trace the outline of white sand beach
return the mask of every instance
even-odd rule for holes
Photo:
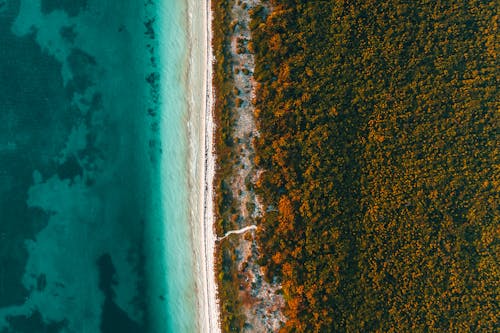
[[[212,23],[211,0],[205,0],[205,30],[206,34],[205,55],[206,62],[205,75],[205,99],[204,118],[205,124],[204,143],[205,151],[204,200],[203,228],[205,232],[204,235],[204,253],[206,261],[205,269],[206,291],[206,305],[204,311],[206,314],[206,330],[209,332],[221,332],[220,323],[219,303],[217,297],[217,287],[215,277],[215,244],[216,238],[214,226],[214,209],[213,205],[214,197],[214,192],[213,183],[215,168],[214,141],[214,130],[213,109],[214,93],[212,85],[212,70],[213,66],[212,39]]]
[[[190,107],[188,126],[190,145],[191,191],[193,195],[191,199],[191,218],[195,256],[196,288],[198,323],[198,332],[220,333],[219,306],[215,276],[215,247],[216,237],[213,226],[214,220],[213,197],[213,182],[215,167],[214,144],[214,124],[212,111],[214,95],[212,84],[212,73],[213,57],[211,43],[212,36],[211,23],[212,17],[210,0],[189,0],[188,5],[190,60],[188,72],[189,91],[190,99],[188,103]]]

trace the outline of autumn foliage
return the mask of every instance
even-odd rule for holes
[[[252,35],[256,61],[255,77],[259,84],[255,100],[260,134],[255,161],[264,171],[256,185],[267,205],[258,237],[268,278],[281,281],[287,302],[287,318],[283,332],[492,332],[498,329],[500,268],[498,264],[500,191],[498,76],[498,4],[493,1],[418,0],[414,1],[311,1],[273,0],[270,13],[260,7],[253,9]]]

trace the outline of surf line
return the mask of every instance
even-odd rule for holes
[[[218,238],[217,240],[220,241],[232,234],[241,234],[251,230],[256,230],[258,226],[254,225],[250,225],[240,229],[234,230],[229,231],[224,234],[224,236]]]

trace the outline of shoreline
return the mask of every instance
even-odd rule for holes
[[[220,323],[219,303],[217,297],[217,288],[215,280],[215,247],[216,237],[214,231],[214,210],[213,206],[214,202],[214,193],[213,184],[215,169],[214,138],[214,132],[215,128],[213,116],[214,92],[212,82],[213,59],[212,44],[212,21],[211,0],[204,0],[205,50],[205,97],[203,113],[204,119],[203,133],[205,158],[205,164],[203,178],[204,187],[203,194],[203,231],[205,267],[206,294],[205,298],[206,302],[205,313],[205,330],[209,332],[221,332]]]
[[[213,118],[214,92],[212,81],[213,56],[212,51],[212,21],[211,0],[198,1],[188,0],[189,40],[190,45],[189,64],[189,98],[190,114],[188,122],[188,132],[191,140],[190,147],[191,172],[192,182],[190,187],[193,195],[191,202],[191,224],[193,239],[193,251],[196,259],[194,272],[198,273],[196,279],[197,328],[200,332],[221,333],[220,323],[219,302],[217,298],[217,288],[215,278],[215,246],[216,238],[214,230],[214,194],[213,185],[215,169],[214,134],[215,125]]]

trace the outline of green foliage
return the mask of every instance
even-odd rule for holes
[[[271,0],[272,12],[268,14],[260,8],[254,11],[252,24],[253,46],[256,57],[255,77],[259,83],[256,100],[260,136],[257,141],[257,161],[264,170],[258,188],[268,205],[259,237],[267,277],[281,279],[287,303],[288,321],[283,331],[308,332],[448,332],[495,331],[500,315],[498,300],[500,270],[498,265],[499,195],[498,117],[497,4],[493,1],[331,1],[305,1]]]

